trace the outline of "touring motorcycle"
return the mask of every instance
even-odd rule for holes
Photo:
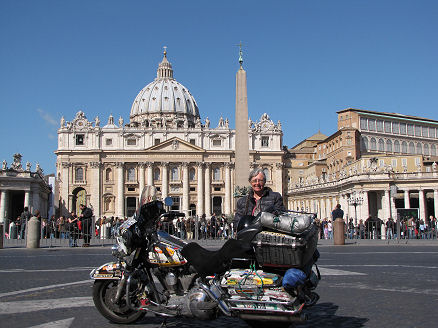
[[[156,199],[155,187],[145,186],[136,213],[120,226],[116,236],[117,244],[112,247],[112,254],[117,260],[103,265],[91,271],[90,276],[94,280],[93,291],[93,300],[98,311],[111,322],[123,324],[132,323],[140,319],[148,312],[164,317],[185,317],[211,321],[221,315],[241,318],[254,327],[266,321],[277,322],[277,326],[306,321],[307,317],[305,309],[315,304],[320,297],[314,292],[321,275],[316,264],[319,254],[316,248],[318,230],[314,222],[316,215],[303,213],[273,213],[263,212],[255,217],[245,217],[240,220],[236,239],[228,239],[219,250],[208,250],[193,242],[189,243],[158,229],[159,222],[171,221],[185,214],[164,209],[173,204],[169,197],[163,202]]]

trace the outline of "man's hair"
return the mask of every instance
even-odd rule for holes
[[[24,207],[24,211],[28,211],[28,207],[26,207],[28,206]]]
[[[40,211],[39,210],[35,210],[34,212],[34,216],[37,217],[40,215]]]
[[[261,173],[263,175],[263,179],[266,183],[266,176],[263,170],[264,169],[258,168],[253,170],[252,170],[249,175],[248,181],[250,182],[254,177]]]
[[[85,207],[85,205],[83,204],[78,205],[81,207]]]
[[[340,209],[342,207],[340,206],[342,205],[338,204],[337,203],[336,208]]]

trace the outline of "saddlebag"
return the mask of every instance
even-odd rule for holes
[[[316,248],[318,239],[318,229],[315,224],[311,224],[306,231],[299,236],[294,236],[282,233],[267,231],[263,231],[257,234],[253,241],[253,244],[257,260],[260,265],[268,267],[289,268],[302,268],[311,260]]]
[[[275,215],[271,213],[267,212],[262,212],[260,218],[261,225],[266,228],[274,230],[279,231],[296,236],[305,233],[310,229],[311,225],[316,217],[316,214],[302,213],[286,212],[279,215]]]

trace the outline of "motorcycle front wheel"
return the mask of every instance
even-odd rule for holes
[[[147,313],[143,311],[135,311],[128,307],[123,296],[119,304],[114,304],[113,300],[117,290],[118,280],[95,280],[93,288],[93,300],[96,307],[101,314],[107,319],[114,323],[123,324],[128,324],[133,323],[142,318]]]

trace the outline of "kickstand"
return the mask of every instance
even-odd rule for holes
[[[162,323],[159,328],[167,328],[167,318],[165,317]]]

